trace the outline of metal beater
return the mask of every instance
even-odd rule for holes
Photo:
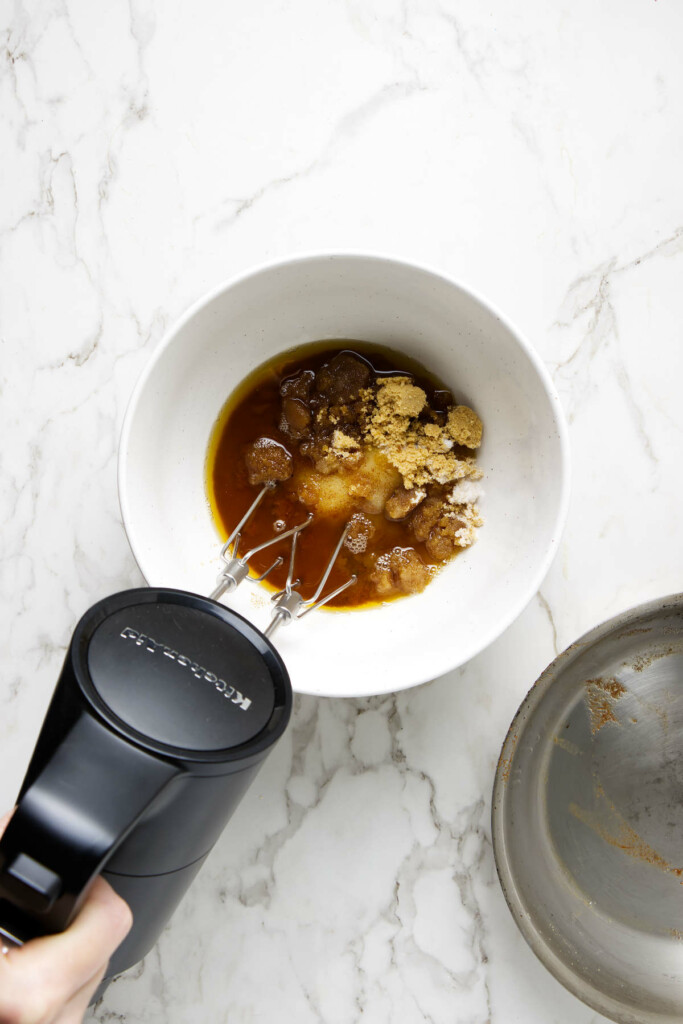
[[[350,523],[346,524],[326,566],[319,584],[312,596],[306,600],[296,588],[300,585],[300,580],[294,578],[296,552],[298,537],[312,522],[312,514],[302,523],[252,548],[243,555],[238,557],[241,532],[267,493],[278,485],[272,481],[267,481],[222,547],[220,556],[225,564],[217,578],[216,587],[209,597],[218,601],[224,594],[234,591],[245,579],[253,583],[262,581],[275,569],[284,563],[280,555],[265,572],[256,577],[249,576],[249,561],[256,554],[290,537],[291,542],[288,571],[285,587],[272,596],[274,606],[270,623],[264,632],[265,636],[271,638],[281,625],[287,625],[326,604],[356,582],[355,575],[328,594],[323,595],[323,590],[349,531]]]

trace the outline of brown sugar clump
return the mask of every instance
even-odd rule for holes
[[[357,461],[361,454],[361,444],[358,439],[345,433],[341,429],[336,429],[332,436],[332,449],[335,454],[342,462],[346,462],[350,459]]]
[[[346,434],[341,429],[335,429],[331,435],[322,434],[316,439],[306,441],[300,450],[312,459],[318,472],[326,475],[348,469],[361,463],[363,456],[360,440]]]
[[[291,455],[283,445],[268,437],[261,437],[249,445],[245,453],[245,459],[250,485],[262,484],[271,481],[283,481],[289,479],[293,472],[293,460]]]
[[[377,404],[379,412],[378,421],[398,416],[411,418],[418,416],[424,407],[427,399],[426,393],[420,387],[413,385],[407,377],[391,377],[378,380],[377,395]]]
[[[370,383],[372,376],[372,369],[367,363],[348,352],[342,352],[335,356],[330,362],[319,370],[316,375],[316,390],[332,404],[342,404],[352,402],[358,398],[360,391]]]
[[[281,413],[278,427],[286,436],[296,440],[302,439],[308,435],[311,422],[311,411],[308,403],[315,378],[313,371],[305,370],[284,380],[280,386],[280,394],[282,398]]]
[[[460,505],[449,509],[441,516],[432,527],[426,540],[426,549],[432,557],[440,561],[446,561],[454,555],[457,549],[466,547],[472,544],[476,536],[476,528],[482,525],[482,521],[474,505]]]
[[[279,429],[290,438],[297,440],[307,436],[311,420],[311,413],[304,401],[291,397],[284,397],[282,401],[282,409],[279,424]]]
[[[456,443],[474,449],[478,448],[481,444],[482,436],[482,422],[475,412],[467,406],[459,405],[449,411],[447,421],[447,431]]]
[[[371,576],[377,592],[380,597],[386,597],[397,593],[408,594],[419,593],[425,588],[431,577],[430,571],[415,551],[411,548],[404,548],[396,547],[378,558]]]
[[[410,521],[410,526],[416,541],[424,543],[430,556],[438,561],[445,561],[451,558],[457,550],[471,545],[476,538],[476,529],[484,523],[474,503],[453,503],[453,494],[458,494],[458,488],[464,489],[459,483],[450,495],[431,495],[414,512]]]
[[[401,475],[406,489],[425,486],[431,483],[445,484],[471,475],[473,467],[469,460],[460,458],[453,452],[454,442],[449,429],[432,422],[423,423],[417,418],[425,408],[426,393],[405,377],[393,377],[378,381],[376,405],[370,413],[367,435],[372,444],[385,453]]]
[[[425,498],[427,491],[423,488],[417,488],[407,489],[401,484],[390,496],[387,500],[384,507],[384,512],[386,517],[391,520],[398,521],[405,519]]]
[[[414,512],[410,522],[410,526],[417,541],[422,542],[426,542],[432,529],[441,517],[444,510],[443,498],[436,496],[430,496]]]
[[[295,398],[305,402],[308,402],[315,379],[315,373],[311,370],[303,370],[283,380],[280,386],[280,394],[283,398],[288,397]]]

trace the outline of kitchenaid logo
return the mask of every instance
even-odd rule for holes
[[[133,640],[136,645],[153,654],[160,654],[174,660],[180,665],[189,669],[196,678],[202,679],[212,684],[219,693],[243,710],[248,710],[252,701],[213,673],[207,670],[196,662],[148,636],[130,627],[125,627],[120,634],[121,638]]]

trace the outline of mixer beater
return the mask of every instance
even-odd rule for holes
[[[273,490],[277,485],[275,481],[267,481],[226,541],[221,550],[220,556],[225,564],[217,578],[215,590],[209,595],[211,599],[218,600],[225,594],[233,591],[245,580],[256,583],[266,579],[275,569],[283,564],[283,556],[278,556],[269,568],[257,577],[250,576],[249,561],[256,554],[286,539],[291,538],[288,570],[285,587],[273,595],[272,600],[274,606],[270,623],[263,634],[270,639],[281,625],[287,625],[326,604],[356,582],[357,577],[353,575],[336,589],[323,595],[324,588],[350,529],[350,523],[346,524],[324,570],[320,581],[313,595],[307,599],[299,592],[300,580],[294,578],[296,551],[299,536],[314,520],[311,513],[304,522],[253,547],[239,558],[238,552],[242,531],[267,493]]]

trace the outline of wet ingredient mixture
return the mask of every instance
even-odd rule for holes
[[[207,463],[207,485],[213,514],[222,536],[227,537],[266,481],[277,481],[242,532],[241,553],[313,516],[311,524],[299,537],[295,574],[304,598],[313,592],[345,524],[352,524],[327,585],[330,591],[356,574],[357,581],[330,604],[349,609],[421,592],[443,565],[473,543],[482,521],[477,507],[481,475],[474,456],[482,440],[482,422],[471,408],[458,404],[449,390],[416,363],[387,349],[356,342],[325,342],[290,351],[256,370],[229,399],[213,431]],[[253,574],[264,572],[279,553],[286,563],[267,578],[274,591],[284,586],[290,542],[284,541],[249,561]]]

